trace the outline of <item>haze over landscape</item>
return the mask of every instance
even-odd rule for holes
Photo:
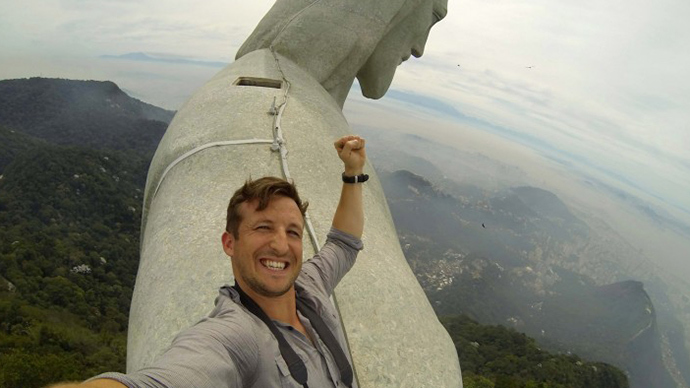
[[[472,1],[450,2],[448,16],[432,30],[422,60],[412,58],[399,67],[389,93],[380,101],[365,100],[355,84],[343,111],[355,131],[371,136],[372,160],[385,160],[384,153],[394,151],[424,160],[440,170],[441,178],[423,177],[440,186],[444,180],[476,186],[490,195],[516,186],[532,186],[553,192],[595,232],[606,230],[618,244],[635,253],[627,270],[599,281],[599,286],[611,281],[642,280],[639,271],[653,271],[668,282],[678,300],[685,298],[685,310],[674,304],[678,318],[685,323],[686,343],[690,337],[690,283],[690,127],[690,47],[689,2],[675,0],[598,3],[591,0],[574,4],[539,0],[511,3]],[[0,79],[36,77],[111,80],[135,98],[171,110],[178,109],[194,91],[234,58],[235,52],[273,2],[264,0],[197,3],[185,0],[135,2],[54,0],[43,2],[32,0],[0,4]]]

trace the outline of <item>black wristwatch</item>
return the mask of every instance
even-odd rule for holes
[[[369,175],[367,174],[362,174],[354,176],[348,176],[343,173],[342,176],[342,181],[345,183],[361,183],[365,182],[369,179]]]

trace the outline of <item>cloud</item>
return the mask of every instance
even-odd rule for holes
[[[28,0],[21,2],[3,2],[0,6],[0,12],[4,37],[0,48],[9,48],[14,52],[34,53],[43,50],[56,54],[83,55],[89,53],[97,55],[112,53],[118,54],[141,51],[150,52],[178,52],[183,55],[201,58],[231,60],[238,46],[272,3],[265,0],[256,0],[251,2],[231,1],[212,1],[201,6],[197,2],[186,0],[161,1],[157,0],[127,1],[99,0]]]
[[[585,1],[566,3],[543,0],[526,0],[518,3],[478,0],[451,2],[448,17],[432,29],[423,59],[406,61],[398,70],[390,94],[378,103],[393,101],[416,104],[417,109],[442,112],[463,122],[528,146],[556,160],[608,175],[608,179],[623,177],[621,184],[637,187],[678,207],[690,209],[690,181],[690,127],[690,39],[690,25],[685,20],[690,11],[690,3],[683,0],[660,0],[654,3],[643,0]],[[0,4],[0,21],[4,36],[0,48],[5,55],[0,61],[0,75],[38,75],[35,71],[98,77],[123,77],[114,81],[169,108],[176,108],[216,64],[232,61],[235,51],[274,2],[270,0],[240,1],[209,1],[202,6],[190,0],[27,0]],[[86,60],[104,55],[118,56],[139,52],[150,55],[145,61]],[[134,81],[136,73],[159,73],[158,84],[148,84],[145,91]],[[54,70],[59,65],[78,61],[89,66],[88,71]],[[117,73],[116,62],[128,70]]]
[[[397,73],[394,88],[410,91],[421,91],[469,116],[503,129],[503,135],[529,143],[537,150],[546,150],[550,157],[604,174],[609,179],[653,198],[662,198],[677,210],[690,210],[690,198],[683,192],[689,192],[690,129],[688,124],[690,105],[690,41],[682,38],[690,33],[690,27],[677,10],[690,10],[688,3],[675,0],[662,0],[663,5],[641,1],[585,2],[564,4],[544,1],[529,1],[518,3],[476,1],[470,0],[450,10],[449,17],[432,30],[427,54],[421,61],[404,63]]]
[[[689,79],[690,42],[682,37],[690,34],[690,27],[676,10],[690,10],[686,2],[674,0],[663,0],[664,6],[641,1],[604,3],[585,2],[566,4],[541,1],[530,1],[518,3],[470,1],[452,12],[462,12],[464,17],[453,18],[440,24],[432,33],[434,46],[427,50],[441,60],[431,66],[439,66],[441,61],[456,66],[455,76],[462,72],[477,74],[485,71],[501,79],[501,84],[493,86],[491,93],[501,94],[506,83],[513,85],[510,89],[511,100],[525,96],[519,90],[548,91],[550,99],[569,109],[568,119],[582,117],[582,113],[596,117],[595,123],[614,122],[615,126],[602,126],[596,129],[613,137],[655,145],[667,152],[682,156],[690,144],[684,125],[690,98],[690,84],[679,80]],[[631,104],[630,96],[656,95],[653,105]],[[525,65],[536,65],[534,69],[525,72]],[[528,112],[533,106],[523,104]],[[654,130],[661,126],[665,127],[663,131]]]

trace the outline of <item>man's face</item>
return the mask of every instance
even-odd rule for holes
[[[376,99],[381,98],[386,92],[392,82],[397,66],[412,56],[418,57],[422,56],[431,27],[446,15],[446,0],[424,0],[418,7],[411,12],[385,35],[365,64],[360,70],[357,75],[364,96]]]
[[[250,296],[254,293],[266,297],[280,297],[292,288],[302,266],[302,238],[304,223],[303,217],[295,201],[285,196],[275,196],[263,211],[255,211],[259,201],[241,203],[240,210],[242,218],[236,239],[231,233],[225,232],[222,238],[224,250],[231,257],[234,275],[240,285]]]

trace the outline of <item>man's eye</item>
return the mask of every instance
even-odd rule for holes
[[[269,226],[265,225],[260,225],[255,228],[258,230],[269,230],[270,228]]]
[[[287,232],[294,236],[297,237],[301,238],[301,234],[299,232],[295,231],[291,231]]]

